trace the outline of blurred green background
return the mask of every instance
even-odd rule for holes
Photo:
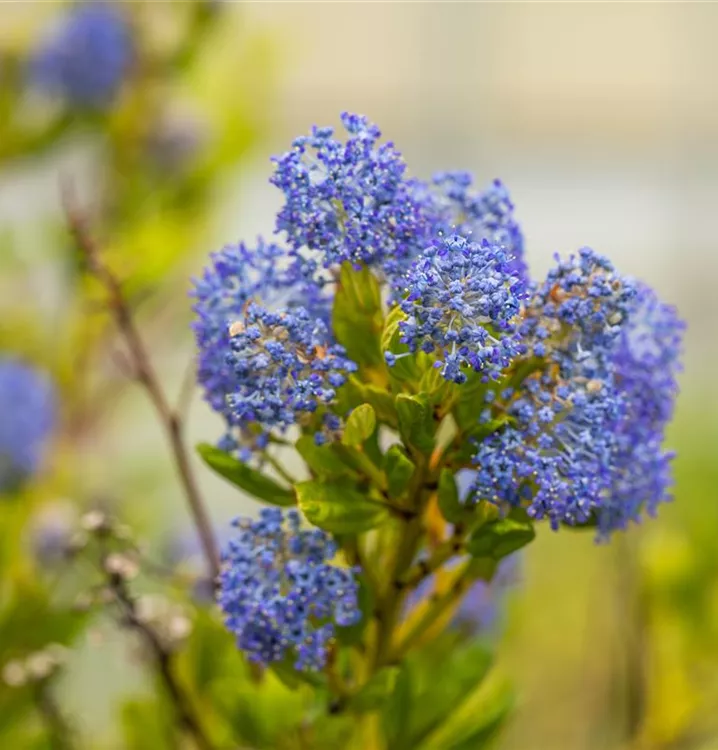
[[[126,101],[105,121],[71,129],[49,147],[19,156],[6,149],[0,163],[0,344],[52,368],[66,397],[65,429],[46,478],[32,491],[38,513],[61,497],[85,506],[102,498],[125,514],[159,550],[177,536],[191,533],[162,437],[140,392],[122,387],[112,334],[103,323],[81,323],[92,290],[78,290],[60,209],[59,179],[70,175],[85,203],[109,193],[116,210],[105,214],[99,226],[107,251],[132,284],[145,336],[171,392],[178,390],[193,352],[187,279],[200,271],[207,253],[224,243],[270,233],[279,195],[268,183],[270,159],[313,123],[335,124],[342,109],[366,113],[403,152],[414,174],[458,168],[474,171],[480,184],[499,176],[510,188],[527,240],[529,266],[541,275],[552,253],[589,245],[653,285],[688,321],[682,392],[669,443],[678,451],[676,501],[653,519],[600,547],[585,533],[543,531],[526,556],[505,619],[500,661],[519,689],[518,711],[500,746],[506,750],[718,749],[718,407],[713,372],[718,362],[718,261],[715,207],[718,202],[718,88],[717,5],[678,3],[216,3],[220,15],[192,62],[153,87],[146,100]],[[88,636],[68,684],[68,700],[100,738],[118,695],[132,686],[109,633]],[[60,8],[60,3],[27,2],[0,4],[0,49],[9,55],[25,49]],[[160,163],[149,183],[133,182],[137,161],[152,158],[137,151],[138,133],[153,136],[166,124],[190,136],[190,157],[179,164]],[[133,9],[154,46],[169,45],[196,3],[145,3]],[[200,474],[218,529],[242,509],[220,480]],[[220,422],[195,398],[190,423],[192,441],[214,440]],[[93,362],[82,363],[82,352],[91,350]]]

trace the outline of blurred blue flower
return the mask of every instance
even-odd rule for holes
[[[0,457],[0,490],[12,488],[19,482],[35,473],[39,470],[48,439],[56,421],[56,400],[54,388],[46,375],[31,367],[13,359],[1,358],[0,363]]]
[[[130,27],[122,11],[110,2],[84,2],[71,8],[43,40],[30,61],[29,72],[31,85],[39,89],[64,99],[70,107],[93,109],[102,109],[111,103],[119,91],[130,69],[133,59],[133,42]]]
[[[277,508],[263,508],[258,520],[241,519],[235,523],[240,532],[230,542],[224,555],[218,599],[228,629],[236,635],[238,647],[254,662],[265,665],[281,661],[290,653],[298,670],[321,670],[326,663],[328,646],[335,633],[335,627],[355,624],[362,617],[358,605],[358,585],[353,570],[332,564],[337,551],[335,544],[326,533],[318,529],[301,530],[299,514],[292,509],[285,514]]]

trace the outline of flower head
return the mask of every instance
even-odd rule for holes
[[[401,341],[409,346],[410,350],[437,354],[437,365],[446,379],[460,384],[466,380],[465,368],[469,368],[495,378],[522,349],[516,334],[515,324],[523,293],[523,282],[513,273],[510,257],[502,247],[483,242],[476,244],[457,234],[440,240],[425,250],[405,276],[406,298],[399,304],[408,318],[400,323]],[[386,359],[391,365],[396,357],[390,352]]]
[[[235,522],[240,534],[228,544],[220,580],[219,604],[225,614],[227,629],[236,634],[238,647],[253,661],[265,665],[282,660],[291,652],[296,668],[302,670],[321,670],[326,663],[327,651],[337,627],[355,624],[361,617],[358,605],[358,587],[353,570],[332,564],[337,548],[326,533],[318,529],[301,530],[299,513],[293,509],[285,514],[279,509],[264,508],[256,521],[245,519]]]
[[[406,164],[391,143],[379,143],[381,132],[364,117],[343,113],[342,123],[348,135],[345,143],[335,139],[332,127],[315,127],[310,135],[295,139],[291,150],[275,159],[276,170],[271,182],[283,192],[286,201],[277,216],[276,231],[284,233],[292,251],[305,272],[311,273],[349,261],[356,264],[377,265],[408,257],[421,246],[424,233],[429,230],[412,182],[405,178]]]
[[[106,107],[116,96],[131,66],[133,57],[133,42],[129,26],[122,12],[114,5],[104,2],[87,2],[73,7],[44,41],[31,61],[30,68],[31,83],[38,88],[63,98],[70,106],[94,109]]]
[[[255,298],[262,299],[266,305],[283,298],[287,285],[286,275],[278,268],[284,252],[278,246],[260,239],[256,247],[250,248],[243,243],[228,245],[210,256],[210,263],[201,277],[195,279],[191,296],[196,300],[193,309],[197,317],[192,325],[199,352],[198,379],[212,408],[228,417],[230,413],[227,404],[227,397],[238,389],[238,381],[233,368],[227,361],[230,345],[230,325],[242,316],[249,302]]]
[[[453,231],[470,237],[476,242],[487,239],[490,243],[503,246],[510,257],[511,268],[516,275],[527,279],[528,273],[524,257],[524,239],[520,226],[514,216],[514,205],[507,189],[500,180],[494,180],[489,187],[482,191],[472,189],[473,178],[469,172],[439,172],[433,179],[435,198],[443,213],[443,221],[447,232]]]
[[[0,464],[0,490],[12,487],[20,480],[37,472],[40,466],[48,439],[56,420],[56,405],[54,388],[46,376],[33,368],[12,359],[0,359]]]
[[[356,365],[346,358],[345,348],[330,342],[328,331],[322,320],[311,316],[305,308],[283,309],[272,312],[255,303],[250,303],[241,317],[230,326],[230,350],[227,361],[232,369],[236,387],[227,399],[231,423],[240,426],[255,423],[266,433],[275,428],[282,430],[296,423],[304,415],[313,415],[324,405],[328,405],[334,400],[337,388],[344,384],[347,374],[356,371]]]
[[[617,274],[609,262],[587,249],[559,264],[529,300],[521,330],[532,358],[528,374],[514,387],[492,393],[486,415],[489,420],[504,413],[508,425],[477,446],[475,496],[527,507],[533,518],[549,518],[554,529],[564,522],[573,525],[595,520],[603,536],[639,517],[642,506],[652,509],[665,496],[669,484],[668,455],[662,452],[663,428],[671,412],[676,391],[675,378],[682,327],[672,309],[661,305],[650,291]]]

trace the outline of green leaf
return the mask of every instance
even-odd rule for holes
[[[373,408],[370,404],[366,403],[355,408],[349,416],[346,422],[342,439],[343,444],[351,446],[359,446],[373,434],[376,426],[376,414]]]
[[[370,383],[365,383],[353,375],[345,387],[353,390],[359,403],[368,403],[373,407],[378,421],[385,423],[392,427],[396,427],[398,423],[394,397],[389,391],[385,389]]]
[[[401,334],[399,327],[399,323],[406,320],[407,316],[396,304],[387,315],[381,339],[381,346],[382,356],[387,351],[396,355],[408,353],[410,348],[400,341]],[[424,371],[419,365],[417,353],[397,359],[393,366],[389,368],[390,377],[394,380],[400,382],[413,382],[418,383]]]
[[[455,524],[461,521],[466,514],[467,510],[460,501],[455,479],[453,474],[449,469],[445,468],[441,472],[438,487],[438,505],[443,517],[450,523]]]
[[[363,713],[373,711],[381,707],[392,694],[394,690],[399,672],[399,667],[386,667],[376,672],[354,697],[349,701],[348,708],[355,713]]]
[[[379,337],[383,327],[383,320],[380,289],[376,278],[366,266],[357,271],[349,261],[342,265],[334,301],[333,314],[333,329],[338,342],[346,348],[349,358],[363,365],[383,367],[383,355],[380,349],[380,341]]]
[[[399,427],[402,438],[407,445],[411,445],[425,453],[430,453],[434,445],[434,423],[431,409],[424,398],[401,393],[396,398],[396,404],[399,421]]]
[[[511,554],[532,541],[535,536],[533,525],[530,521],[507,517],[483,525],[474,532],[467,545],[467,551],[473,556],[479,558],[490,558],[497,561]]]
[[[158,700],[142,700],[132,699],[124,703],[121,712],[124,746],[128,750],[147,750],[151,748],[159,750],[174,748],[178,739],[175,734],[172,720],[162,702]]]
[[[368,499],[366,495],[358,491],[350,484],[337,482],[325,483],[311,481],[297,484],[296,489],[299,505],[306,518],[313,524],[329,532],[339,534],[355,534],[364,532],[377,527],[388,519],[390,512],[385,505]]]
[[[416,467],[413,462],[409,459],[402,447],[398,445],[392,445],[388,450],[385,456],[385,471],[388,482],[388,492],[390,496],[395,499],[400,498],[407,490]]]
[[[392,693],[384,704],[383,721],[388,746],[394,750],[404,750],[410,748],[410,718],[414,697],[412,673],[410,663],[406,660],[401,666],[395,681],[394,689]]]
[[[206,443],[202,443],[197,446],[197,451],[206,464],[217,473],[252,496],[271,504],[283,507],[295,505],[295,497],[293,491],[283,487],[265,475],[214,446]]]
[[[326,685],[326,676],[320,673],[307,671],[300,671],[294,668],[293,664],[295,660],[290,654],[280,662],[274,662],[269,666],[272,671],[287,688],[294,690],[302,684],[307,684],[316,688]]]
[[[411,737],[415,746],[420,746],[422,741],[446,722],[450,721],[456,710],[461,704],[482,682],[488,674],[493,662],[492,654],[481,644],[474,643],[464,646],[445,637],[443,641],[434,644],[433,647],[414,657],[414,689],[416,694],[411,717]],[[436,677],[437,671],[441,671],[442,679],[437,682]]]
[[[354,467],[345,462],[341,451],[336,450],[336,446],[333,442],[320,446],[316,444],[313,437],[309,435],[303,435],[297,440],[295,447],[313,473],[321,477],[332,479],[357,475]]]

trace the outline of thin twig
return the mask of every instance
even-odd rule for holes
[[[192,737],[200,750],[212,750],[212,744],[204,731],[195,714],[188,697],[174,676],[171,664],[171,652],[165,647],[157,633],[137,616],[136,605],[129,592],[123,579],[119,576],[111,576],[109,578],[110,587],[123,611],[125,625],[139,635],[149,650],[163,684],[175,708],[178,721],[186,733]]]
[[[73,732],[58,705],[52,692],[50,680],[42,680],[35,685],[34,696],[37,709],[40,714],[47,729],[50,747],[54,750],[72,750],[75,746],[73,739]]]
[[[100,282],[107,291],[109,308],[117,326],[127,345],[137,381],[144,387],[164,428],[174,456],[176,466],[201,543],[204,555],[212,578],[216,579],[219,574],[219,556],[211,524],[195,478],[192,470],[188,451],[184,438],[184,424],[180,416],[170,405],[157,377],[124,295],[120,282],[100,257],[99,249],[87,226],[86,219],[77,208],[69,184],[64,184],[62,191],[62,198],[69,229],[84,256],[90,271]]]

